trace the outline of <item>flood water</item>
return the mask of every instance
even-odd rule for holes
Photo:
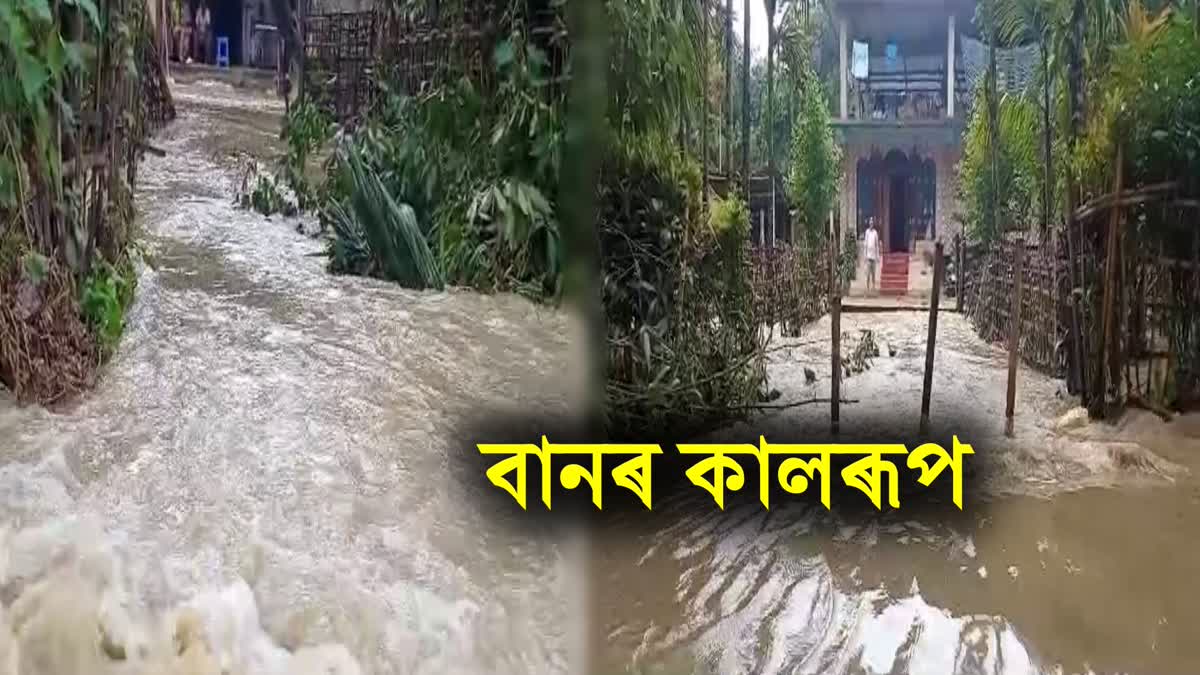
[[[138,205],[152,267],[144,268],[125,337],[95,391],[67,410],[49,412],[0,399],[0,510],[10,526],[0,534],[0,673],[561,673],[588,669],[573,659],[576,635],[588,633],[595,673],[1119,673],[1188,675],[1200,672],[1200,420],[1184,416],[1167,424],[1135,411],[1115,425],[1058,430],[1056,420],[1071,407],[1055,381],[1021,369],[1014,439],[1003,436],[1005,354],[979,340],[960,316],[941,315],[931,412],[935,427],[964,434],[984,472],[967,487],[968,515],[952,519],[900,511],[853,523],[835,511],[798,504],[715,515],[715,507],[594,533],[586,565],[570,540],[507,527],[453,480],[453,434],[463,418],[484,409],[565,413],[582,394],[578,333],[566,316],[510,296],[410,292],[382,282],[326,275],[318,242],[296,232],[299,221],[264,217],[232,208],[238,158],[278,150],[278,104],[222,85],[200,82],[175,87],[181,117],[154,141],[168,156],[148,158],[140,174]],[[894,432],[898,420],[915,428],[920,405],[926,314],[844,315],[844,331],[873,330],[881,352],[871,369],[844,381],[843,430]],[[829,395],[828,318],[771,353],[769,372],[782,404]],[[780,410],[715,436],[797,442],[828,427],[827,405]]]
[[[319,242],[297,233],[297,221],[263,217],[233,208],[237,153],[262,155],[277,144],[279,105],[217,83],[176,86],[179,118],[153,142],[168,155],[147,158],[139,173],[138,206],[151,266],[143,270],[125,336],[96,389],[70,409],[53,413],[0,398],[0,513],[11,524],[3,589],[10,631],[0,630],[0,665],[19,651],[24,673],[168,672],[287,673],[501,673],[570,671],[568,621],[584,611],[574,603],[567,543],[509,532],[475,504],[452,477],[451,436],[463,415],[487,409],[565,410],[580,390],[570,377],[571,324],[564,316],[515,297],[406,291],[388,283],[327,275]],[[213,658],[212,668],[184,664],[169,645],[187,607]],[[126,651],[127,661],[115,661],[96,652],[96,624]],[[323,650],[287,651],[324,644]]]
[[[1183,675],[1200,672],[1200,537],[1200,420],[1185,416],[1165,425],[1149,414],[1130,413],[1115,426],[1099,425],[1060,431],[1056,422],[1072,403],[1058,394],[1059,383],[1022,368],[1019,373],[1014,439],[1003,437],[1006,353],[977,339],[961,316],[941,314],[930,414],[933,425],[961,435],[977,452],[965,460],[986,467],[977,483],[965,485],[967,515],[958,518],[888,509],[876,518],[851,520],[838,514],[837,500],[850,492],[833,490],[833,511],[801,503],[739,509],[718,518],[716,506],[693,507],[650,528],[611,527],[593,546],[597,620],[593,657],[598,673],[820,673],[923,674],[1129,673]],[[844,380],[841,419],[842,430],[900,433],[906,424],[916,429],[920,408],[927,313],[844,314],[843,331],[873,330],[880,353],[870,370]],[[772,352],[769,373],[784,402],[829,395],[828,316],[801,338],[776,342],[796,347]],[[828,429],[828,405],[786,409],[714,437],[753,443],[762,430],[775,442],[798,442]],[[818,375],[809,385],[804,367]]]

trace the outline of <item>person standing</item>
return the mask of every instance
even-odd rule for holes
[[[181,63],[189,63],[193,60],[194,54],[194,26],[192,6],[190,0],[183,0],[181,9],[182,17],[179,29],[178,48],[178,58]]]
[[[197,60],[202,63],[207,64],[211,62],[210,56],[211,52],[211,19],[207,3],[202,0],[196,15],[197,49]]]
[[[867,266],[867,289],[869,293],[873,288],[877,286],[876,277],[876,269],[878,262],[881,257],[881,245],[878,233],[874,225],[874,217],[868,219],[868,227],[865,234],[864,243],[865,255]]]

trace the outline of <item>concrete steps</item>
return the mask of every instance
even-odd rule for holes
[[[907,252],[884,253],[880,271],[880,292],[883,295],[902,296],[908,293],[908,282],[910,262],[910,256]]]

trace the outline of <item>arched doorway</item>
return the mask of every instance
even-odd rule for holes
[[[936,202],[936,170],[933,160],[920,157],[916,152],[906,153],[898,149],[891,149],[884,155],[876,151],[857,162],[857,211],[860,234],[872,220],[880,234],[886,252],[908,252],[916,239],[932,238],[937,235],[934,230]]]

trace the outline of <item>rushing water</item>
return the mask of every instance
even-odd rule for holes
[[[718,518],[711,502],[639,528],[612,527],[593,546],[597,629],[593,658],[597,672],[686,673],[861,673],[926,674],[1129,673],[1189,675],[1200,671],[1196,626],[1200,625],[1200,524],[1200,420],[1185,416],[1165,425],[1149,415],[1131,413],[1117,425],[1064,430],[1055,421],[1068,407],[1055,382],[1021,368],[1014,439],[1004,438],[1005,355],[1001,349],[980,343],[960,316],[941,315],[931,410],[933,424],[966,436],[978,454],[966,460],[988,467],[966,491],[970,516],[906,515],[904,509],[867,519],[839,516],[836,501],[849,493],[835,490],[833,512],[799,503],[739,509]],[[844,315],[844,331],[873,330],[882,353],[870,369],[843,382],[843,395],[858,402],[841,406],[841,429],[900,432],[918,423],[927,314]],[[828,318],[772,356],[769,374],[786,402],[828,395]],[[763,429],[772,440],[799,442],[828,428],[828,405],[797,407],[715,436],[751,440]],[[819,375],[808,384],[804,367]]]
[[[565,317],[513,297],[411,292],[366,279],[332,277],[323,271],[317,242],[296,233],[298,221],[267,219],[231,207],[235,157],[277,148],[278,105],[220,85],[199,83],[176,86],[181,117],[154,142],[169,153],[143,165],[138,202],[153,267],[144,269],[126,335],[96,389],[71,409],[52,413],[0,400],[0,509],[10,528],[0,533],[0,673],[530,673],[582,671],[571,659],[572,635],[590,625],[594,673],[1118,673],[1188,675],[1200,672],[1200,537],[1200,421],[1188,416],[1164,425],[1148,415],[1130,414],[1117,425],[1059,429],[1055,422],[1070,406],[1051,380],[1021,369],[1014,439],[1003,437],[1004,353],[980,342],[959,316],[941,315],[931,414],[935,426],[965,434],[984,470],[968,488],[969,515],[954,519],[900,511],[865,521],[794,503],[715,516],[711,507],[597,532],[588,568],[571,558],[570,542],[503,527],[452,479],[454,430],[465,416],[485,408],[565,412],[581,392],[574,327]],[[889,432],[917,424],[924,359],[924,313],[843,316],[844,330],[873,329],[882,352],[870,370],[844,381],[843,430]],[[828,319],[772,354],[769,373],[785,404],[828,394]],[[826,405],[784,410],[717,435],[795,440],[828,427]],[[590,569],[590,612],[572,594]]]
[[[278,106],[219,84],[177,86],[180,117],[154,141],[168,155],[148,158],[140,172],[138,204],[151,266],[143,270],[124,339],[96,389],[71,409],[53,413],[0,399],[0,514],[12,525],[2,591],[8,626],[0,626],[0,663],[19,652],[23,673],[169,672],[294,673],[500,673],[569,671],[569,619],[583,613],[573,602],[566,544],[510,532],[478,507],[452,476],[452,434],[463,416],[486,408],[564,410],[580,390],[570,376],[571,326],[565,316],[515,297],[413,292],[372,280],[327,275],[318,242],[297,233],[295,222],[233,209],[235,153],[261,154],[277,142]]]

